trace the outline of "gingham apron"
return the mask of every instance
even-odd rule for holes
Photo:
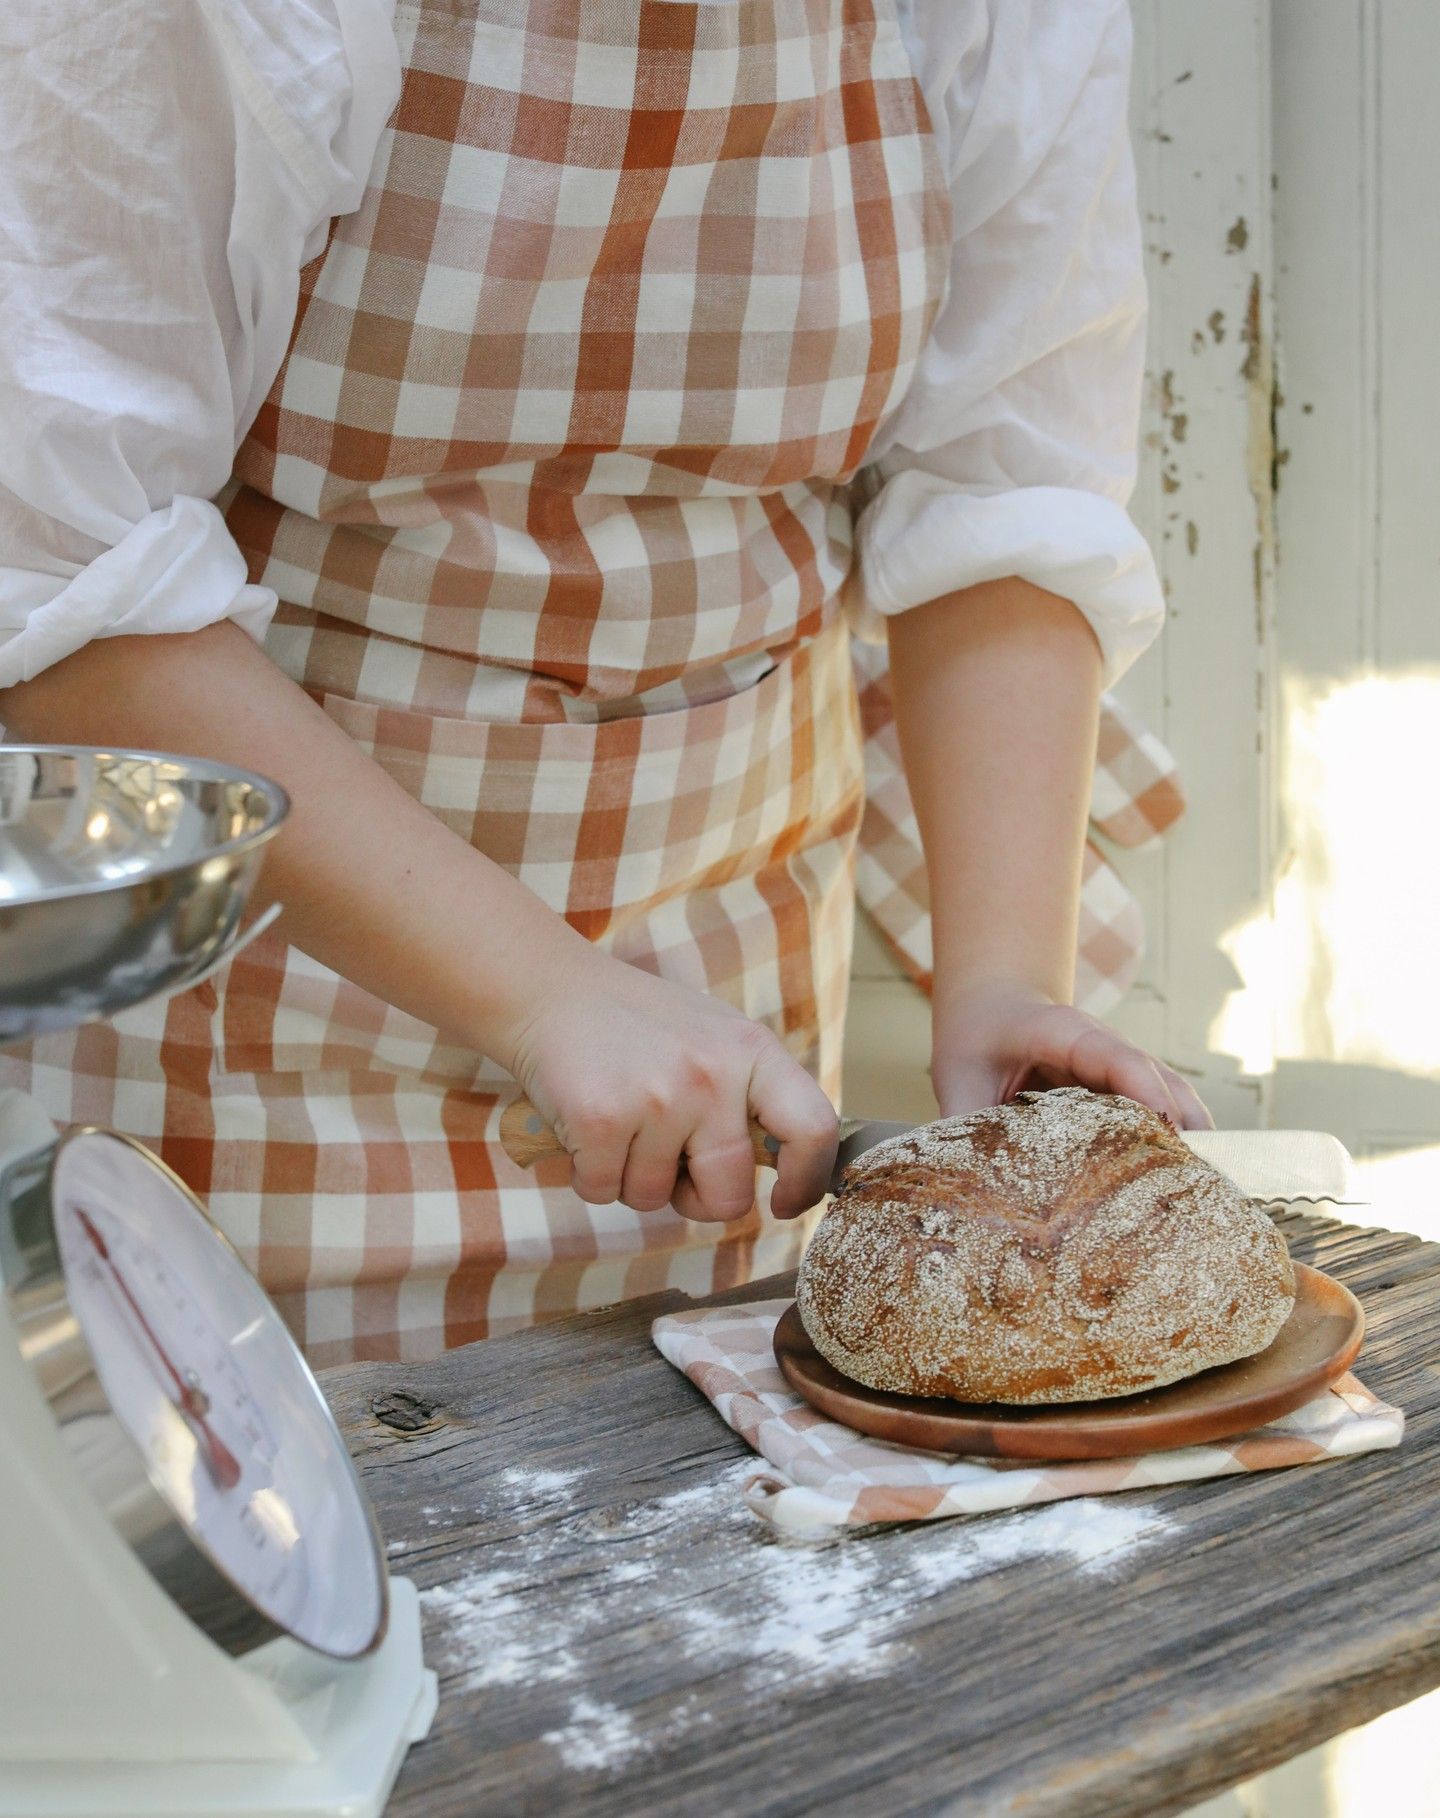
[[[948,197],[891,0],[401,0],[395,19],[407,75],[364,200],[303,277],[301,314],[286,363],[238,458],[226,515],[252,569],[283,600],[267,648],[342,728],[426,806],[618,958],[715,994],[771,1026],[837,1098],[863,779],[856,695],[838,597],[851,563],[850,484],[879,422],[905,392],[942,291],[949,246]],[[559,1166],[533,1176],[510,1165],[494,1138],[513,1081],[285,944],[282,921],[211,984],[71,1039],[66,1116],[97,1116],[151,1140],[209,1203],[316,1362],[421,1356],[524,1323],[672,1285],[701,1293],[794,1264],[803,1233],[762,1210],[729,1227],[580,1202]]]
[[[359,210],[304,275],[297,332],[223,501],[254,578],[277,590],[270,652],[328,714],[435,814],[623,960],[715,993],[774,1028],[835,1098],[865,777],[851,657],[836,602],[851,562],[850,482],[878,424],[903,395],[944,285],[950,222],[942,174],[889,0],[400,0],[396,24],[407,72],[397,113]],[[786,1268],[804,1234],[761,1210],[738,1226],[584,1205],[564,1185],[564,1166],[517,1171],[494,1140],[513,1082],[284,944],[266,935],[225,973],[167,1006],[147,1006],[0,1061],[58,1120],[112,1123],[149,1141],[206,1197],[316,1362],[428,1356],[448,1345],[670,1285],[699,1293]],[[859,891],[912,974],[928,984],[928,903],[881,658],[864,656],[865,769],[868,773]],[[1109,718],[1096,797],[1110,787],[1110,831],[1128,842],[1179,812],[1163,752]],[[1094,853],[1087,872],[1082,989],[1113,991],[1140,951],[1134,904]]]

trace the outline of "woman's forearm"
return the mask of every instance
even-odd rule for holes
[[[589,945],[503,869],[479,853],[408,795],[236,626],[222,623],[195,634],[106,639],[94,642],[33,680],[0,694],[0,717],[13,740],[152,747],[231,763],[273,776],[291,795],[292,812],[265,861],[256,901],[281,900],[286,938],[375,995],[507,1062],[508,1033],[524,1010],[524,981],[587,951]]]
[[[1072,988],[1083,848],[1096,737],[1101,660],[1094,634],[1075,606],[1023,581],[1011,579],[972,588],[899,615],[888,623],[898,731],[927,859],[932,903],[937,1017],[951,999],[998,980],[1029,989],[1059,1003],[1068,1002]]]
[[[286,905],[282,930],[291,942],[384,1000],[497,1060],[517,1078],[571,1150],[574,1190],[594,1204],[620,1199],[645,1212],[671,1204],[693,1219],[724,1220],[744,1215],[753,1204],[755,1171],[746,1113],[753,1111],[781,1144],[771,1210],[789,1216],[814,1204],[824,1191],[835,1155],[836,1117],[825,1096],[773,1034],[721,1002],[604,955],[501,867],[470,846],[397,785],[236,627],[222,623],[198,634],[98,640],[28,683],[0,695],[0,719],[16,739],[155,747],[225,761],[269,774],[289,790],[293,807],[261,874],[264,892]]]

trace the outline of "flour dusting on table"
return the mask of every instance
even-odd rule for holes
[[[746,1458],[703,1481],[623,1507],[587,1511],[583,1472],[504,1472],[488,1486],[481,1507],[453,1513],[455,1524],[500,1516],[513,1526],[488,1548],[492,1564],[422,1592],[422,1602],[439,1629],[435,1659],[443,1673],[530,1699],[562,1696],[561,1720],[542,1734],[568,1769],[593,1775],[616,1771],[639,1753],[670,1746],[711,1720],[698,1697],[648,1723],[644,1707],[596,1699],[589,1687],[620,1695],[608,1638],[645,1623],[648,1647],[709,1670],[735,1675],[758,1698],[802,1696],[836,1681],[870,1678],[901,1668],[910,1653],[904,1636],[924,1598],[1027,1560],[1051,1560],[1059,1572],[1115,1574],[1137,1550],[1173,1529],[1171,1520],[1151,1507],[1081,1498],[992,1517],[844,1539],[819,1547],[784,1543],[753,1520],[738,1496],[755,1463]]]
[[[542,1739],[560,1752],[571,1765],[580,1770],[601,1770],[619,1767],[648,1746],[638,1733],[631,1718],[618,1707],[583,1697],[575,1700],[570,1713],[570,1720],[564,1728],[544,1733]]]
[[[502,1472],[502,1480],[510,1488],[535,1500],[573,1500],[573,1487],[584,1475],[580,1470],[529,1470],[515,1466]]]

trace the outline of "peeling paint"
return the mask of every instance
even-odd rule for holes
[[[1226,246],[1227,252],[1239,253],[1244,251],[1248,245],[1249,235],[1248,225],[1243,215],[1236,219],[1226,236]]]
[[[1253,578],[1257,641],[1262,647],[1267,640],[1266,604],[1267,578],[1273,568],[1275,553],[1275,496],[1278,474],[1276,455],[1276,385],[1273,349],[1263,316],[1263,289],[1259,272],[1251,275],[1241,336],[1246,353],[1239,372],[1246,385],[1248,420],[1246,447],[1247,482],[1255,510],[1256,536],[1253,552]]]
[[[1217,346],[1225,340],[1225,315],[1221,309],[1215,308],[1207,319],[1207,324],[1213,341]]]
[[[1241,341],[1246,350],[1239,374],[1253,390],[1258,381],[1263,360],[1261,322],[1261,281],[1258,273],[1253,272],[1248,293],[1246,314],[1240,330]],[[1266,403],[1268,411],[1268,382]]]
[[[1188,428],[1188,413],[1177,409],[1178,399],[1176,394],[1174,369],[1167,369],[1161,374],[1158,391],[1159,412],[1163,422],[1167,443],[1184,443]],[[1168,487],[1172,492],[1176,487]]]
[[[1186,544],[1188,553],[1193,557],[1198,551],[1199,534],[1197,524],[1192,520],[1186,520]]]

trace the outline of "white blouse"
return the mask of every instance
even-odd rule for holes
[[[385,0],[50,0],[9,9],[0,31],[0,422],[0,688],[31,677],[98,636],[194,630],[228,617],[263,637],[276,598],[247,580],[245,564],[212,501],[279,368],[294,324],[300,267],[322,247],[330,218],[357,208],[401,75]],[[1112,681],[1159,630],[1164,608],[1152,556],[1123,509],[1133,481],[1145,306],[1133,170],[1126,129],[1130,26],[1124,0],[893,0],[951,179],[955,232],[948,294],[910,390],[878,432],[870,457],[883,481],[857,526],[864,612],[889,615],[979,581],[1017,575],[1075,601],[1096,630]]]

